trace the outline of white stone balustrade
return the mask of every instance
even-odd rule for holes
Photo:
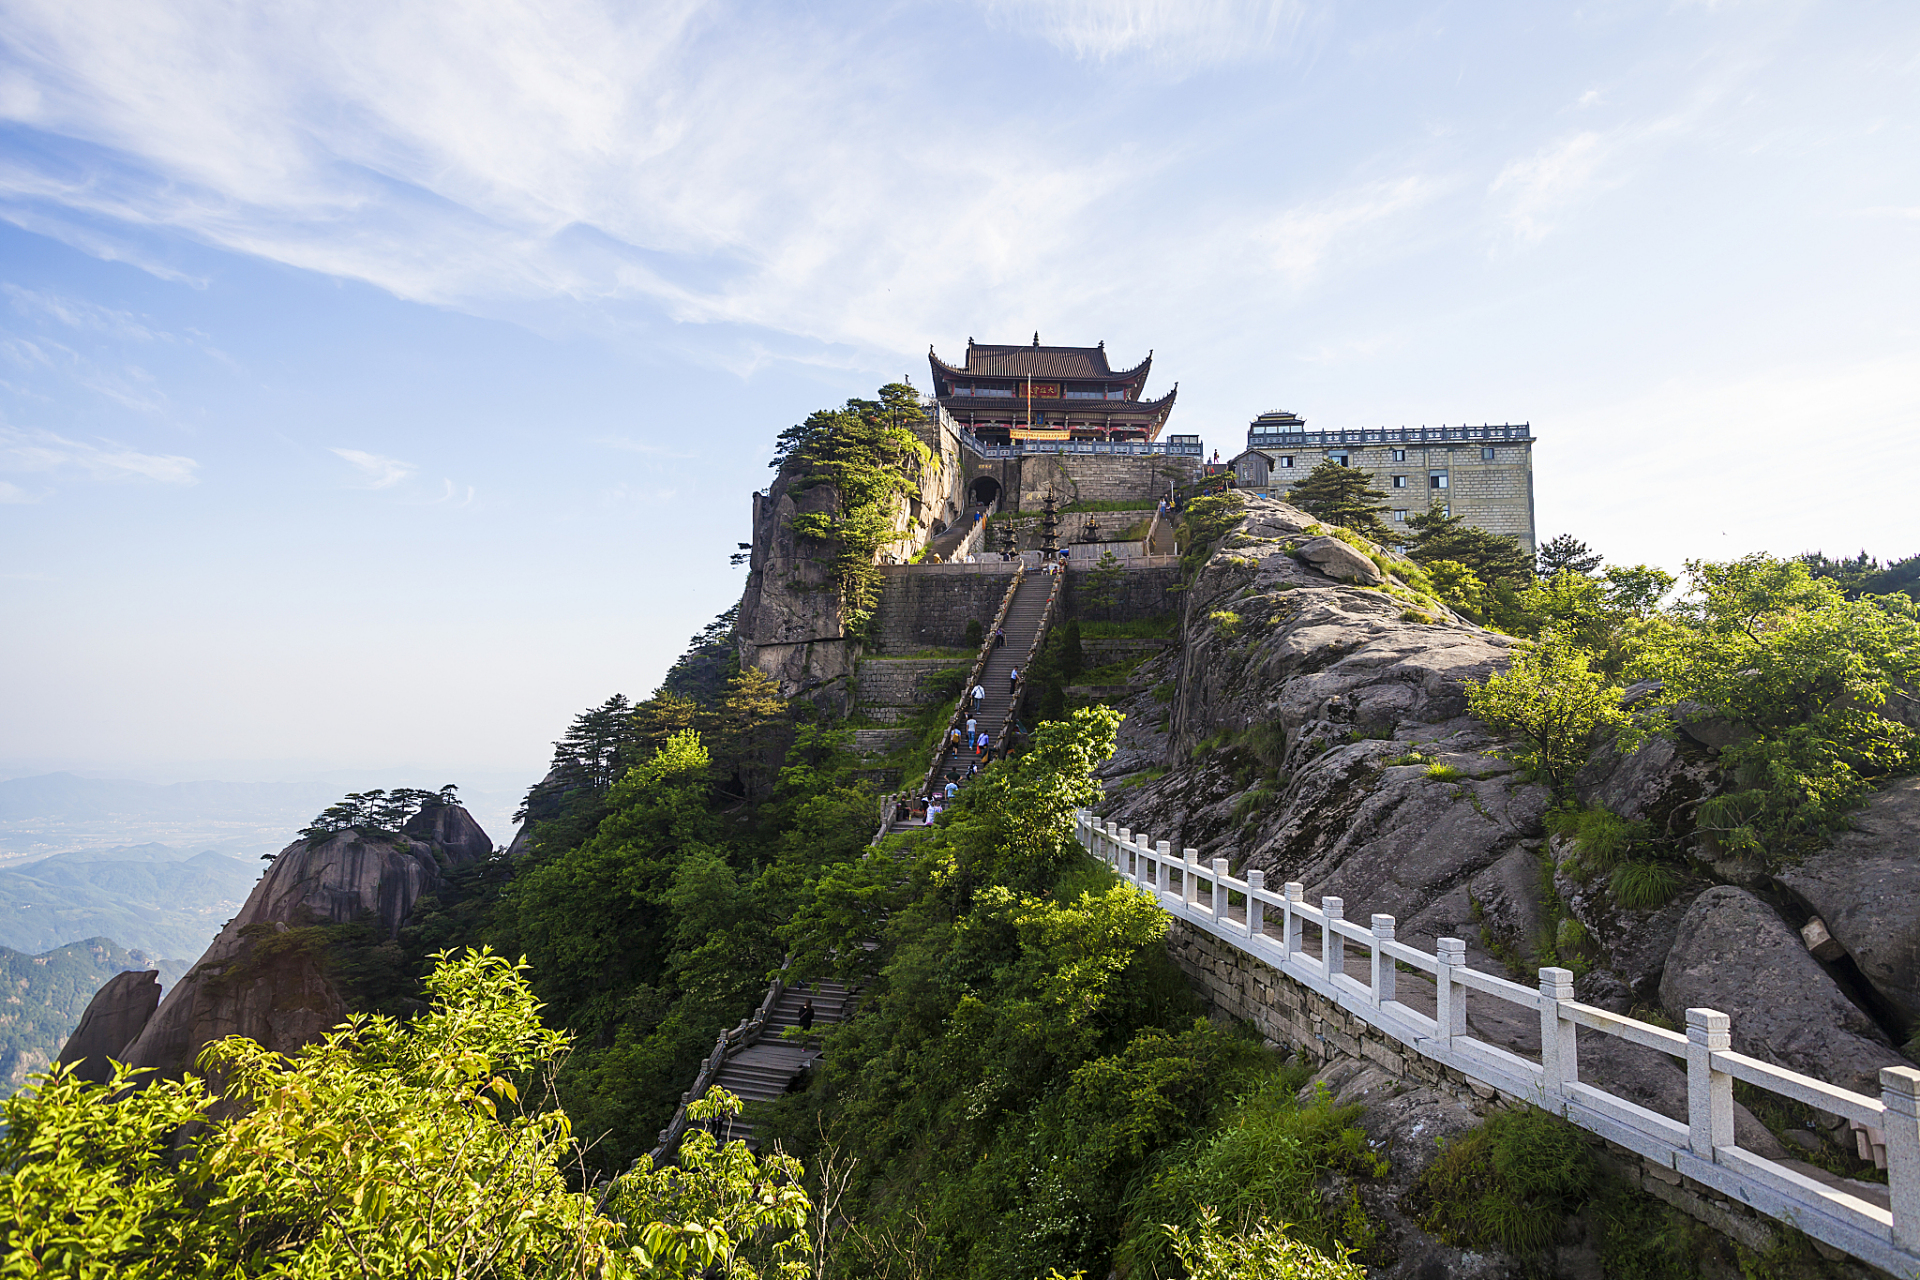
[[[1883,1068],[1880,1099],[1861,1095],[1732,1051],[1727,1014],[1689,1008],[1685,1035],[1575,1001],[1570,970],[1543,967],[1537,990],[1467,967],[1462,939],[1438,938],[1433,954],[1397,941],[1393,916],[1372,914],[1368,928],[1345,919],[1340,898],[1309,906],[1298,882],[1270,891],[1260,870],[1234,879],[1224,858],[1203,865],[1192,848],[1175,857],[1170,843],[1102,821],[1083,809],[1075,823],[1083,847],[1154,899],[1163,910],[1287,976],[1414,1051],[1515,1098],[1524,1099],[1677,1173],[1897,1276],[1920,1277],[1920,1068]],[[1732,1086],[1735,1079],[1885,1134],[1891,1210],[1740,1148],[1735,1137]],[[1687,1069],[1688,1122],[1671,1120],[1580,1078],[1577,1039],[1581,1027],[1683,1059]],[[1539,1012],[1542,1058],[1537,1062],[1472,1036],[1465,1017],[1468,991]],[[1436,1015],[1429,1017],[1399,1000],[1395,961],[1434,977]],[[1346,973],[1345,950],[1350,943],[1369,952],[1369,978],[1365,981]],[[1309,928],[1317,935],[1317,952],[1304,946]]]

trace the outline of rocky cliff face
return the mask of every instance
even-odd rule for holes
[[[1550,795],[1499,757],[1500,737],[1467,714],[1465,687],[1507,663],[1513,641],[1412,603],[1368,555],[1310,532],[1311,517],[1281,503],[1253,498],[1240,525],[1220,542],[1187,591],[1180,655],[1151,663],[1136,676],[1117,755],[1102,772],[1109,792],[1104,815],[1155,838],[1266,872],[1268,884],[1300,880],[1309,898],[1342,896],[1350,917],[1395,914],[1400,938],[1428,948],[1439,935],[1465,939],[1471,964],[1527,978],[1548,956],[1586,970],[1576,987],[1582,999],[1622,1012],[1662,1012],[1679,1021],[1690,1004],[1720,1007],[1731,1015],[1742,1048],[1841,1085],[1877,1091],[1876,1067],[1900,1061],[1920,1000],[1920,783],[1906,782],[1879,794],[1832,849],[1774,877],[1716,863],[1711,845],[1691,839],[1692,809],[1722,783],[1715,753],[1739,731],[1701,711],[1675,739],[1658,739],[1623,759],[1603,744],[1577,782],[1578,798],[1638,821],[1694,852],[1692,869],[1667,905],[1639,911],[1620,906],[1603,876],[1577,876],[1542,825]],[[1598,1042],[1581,1052],[1587,1069],[1639,1103],[1673,1115],[1684,1100],[1684,1076],[1658,1055]],[[1469,1015],[1476,1034],[1526,1053],[1537,1047],[1537,1030],[1492,1008]],[[1742,1112],[1741,1141],[1755,1150],[1781,1150],[1764,1128]],[[1833,939],[1815,956],[1800,929],[1818,915]],[[1636,687],[1629,701],[1657,698],[1657,688]],[[1742,887],[1715,886],[1738,873]]]
[[[833,546],[794,535],[793,517],[813,513],[831,515],[838,509],[839,495],[830,485],[801,486],[798,476],[784,470],[765,494],[755,494],[749,575],[740,606],[736,634],[742,666],[756,667],[780,681],[783,695],[805,697],[837,715],[847,715],[853,706],[850,685],[862,651],[858,639],[847,636],[841,598],[832,568]],[[930,537],[963,516],[962,470],[957,439],[936,424],[928,423],[921,436],[933,453],[933,462],[921,470],[916,493],[895,500],[891,518],[896,537],[879,551],[881,562],[904,562],[924,546]]]
[[[350,1011],[316,956],[287,936],[299,926],[365,921],[380,937],[395,938],[417,900],[438,887],[449,870],[486,859],[492,842],[462,807],[435,804],[420,811],[395,838],[364,836],[353,830],[297,841],[281,852],[249,896],[239,915],[230,921],[187,975],[154,1007],[136,1008],[136,990],[117,979],[96,995],[62,1058],[108,1056],[174,1076],[187,1069],[205,1043],[229,1035],[247,1036],[276,1051],[291,1052],[343,1021]]]
[[[128,970],[115,975],[97,991],[55,1061],[61,1064],[74,1064],[77,1077],[100,1084],[113,1076],[108,1058],[116,1058],[148,1022],[160,1000],[159,973],[153,970]]]

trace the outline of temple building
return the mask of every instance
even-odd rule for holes
[[[950,366],[929,348],[934,397],[959,426],[984,446],[1007,446],[1019,442],[1152,442],[1157,440],[1173,408],[1178,386],[1156,399],[1144,399],[1144,389],[1152,363],[1152,353],[1132,368],[1117,371],[1110,366],[1102,342],[1093,347],[1041,346],[1037,332],[1031,345],[982,345],[969,338],[964,365]]]

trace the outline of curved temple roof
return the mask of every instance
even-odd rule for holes
[[[1096,379],[1112,381],[1144,381],[1153,361],[1151,352],[1137,365],[1127,370],[1115,370],[1109,365],[1103,345],[1094,347],[970,344],[965,365],[954,366],[942,361],[930,345],[929,358],[936,375],[944,374],[951,377],[1028,377],[1056,379]]]

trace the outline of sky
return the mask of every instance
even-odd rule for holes
[[[537,776],[570,717],[615,692],[646,696],[693,633],[736,599],[745,571],[728,565],[781,428],[906,374],[925,387],[928,345],[957,360],[968,340],[1105,345],[1120,365],[1154,352],[1153,395],[1179,382],[1175,429],[1231,454],[1256,413],[1288,408],[1317,428],[1531,422],[1540,537],[1570,531],[1621,564],[1806,551],[1920,553],[1920,7],[1907,3],[1241,3],[1225,0],[902,0],[896,3],[223,3],[0,0],[0,777],[66,768],[166,781],[358,768],[395,786]]]

